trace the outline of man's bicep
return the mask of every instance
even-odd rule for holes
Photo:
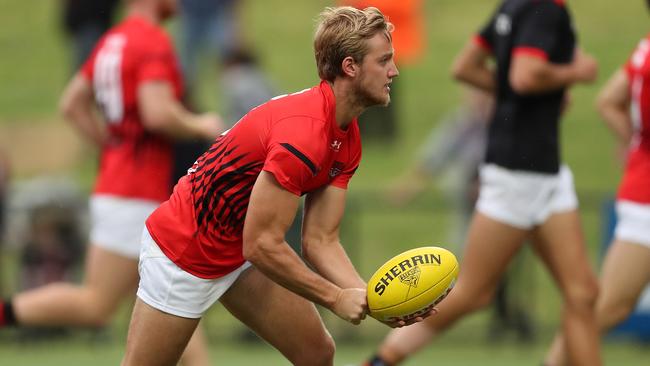
[[[278,239],[284,238],[286,231],[293,221],[297,210],[299,197],[282,187],[271,173],[262,171],[257,179],[252,191],[245,221],[244,234],[244,239],[249,238],[256,237],[264,233],[270,234],[278,237]]]
[[[171,84],[167,81],[161,80],[150,80],[140,84],[137,89],[137,103],[141,119],[145,127],[155,127],[163,123],[168,117],[168,108],[161,108],[161,106],[167,106],[175,101]]]
[[[305,204],[305,214],[303,226],[303,236],[308,237],[311,235],[337,236],[345,208],[346,190],[335,186],[330,185],[308,195]]]

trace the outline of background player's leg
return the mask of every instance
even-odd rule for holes
[[[66,283],[56,283],[15,295],[13,302],[13,306],[18,325],[27,326],[102,326],[108,323],[122,301],[126,298],[130,299],[134,297],[138,282],[138,261],[106,250],[96,245],[90,245],[85,264],[85,280],[82,286]],[[204,366],[209,364],[209,356],[208,349],[203,332],[199,332],[190,342],[187,349],[183,355],[182,361],[184,366]]]
[[[545,357],[544,361],[543,366],[562,366],[567,365],[566,349],[564,336],[561,331],[557,332]]]
[[[596,304],[596,316],[601,330],[605,331],[625,320],[634,309],[643,290],[650,280],[650,248],[642,245],[616,240],[609,249],[604,261],[601,276],[601,291]]]
[[[221,297],[220,301],[231,313],[278,350],[294,365],[316,366],[323,365],[332,365],[335,347],[334,342],[325,327],[314,305],[305,299],[273,282],[257,269],[252,267],[243,273],[228,291]]]
[[[122,366],[155,366],[176,365],[183,351],[187,345],[200,319],[184,318],[162,312],[148,305],[137,297],[130,323],[125,355]]]
[[[509,262],[521,246],[528,232],[496,221],[480,213],[476,213],[471,223],[468,235],[468,241],[461,261],[458,281],[448,297],[438,305],[439,312],[422,322],[406,327],[392,330],[381,346],[378,355],[382,359],[390,364],[396,364],[426,345],[435,334],[444,330],[464,315],[485,306],[490,303],[496,287]]]
[[[102,326],[109,320],[124,297],[135,294],[138,279],[137,260],[125,257],[108,251],[95,245],[90,245],[85,264],[85,280],[82,286],[65,283],[56,283],[18,294],[13,298],[14,310],[19,325],[34,326]]]
[[[210,365],[210,360],[207,340],[205,334],[201,325],[197,326],[182,355],[180,361],[181,365],[186,366],[206,366]]]
[[[601,364],[599,339],[595,317],[594,306],[598,290],[596,279],[590,265],[580,222],[577,210],[553,214],[541,226],[534,230],[534,244],[537,252],[543,260],[558,284],[562,292],[564,300],[563,313],[563,330],[569,358],[573,365],[585,365],[596,366]]]
[[[616,240],[610,247],[603,263],[600,282],[601,286],[599,295],[596,304],[596,317],[601,333],[605,332],[625,320],[634,309],[641,293],[650,280],[650,248],[637,244]],[[566,354],[566,349],[563,336],[558,333],[545,359],[545,365],[552,366],[558,366],[567,365]]]

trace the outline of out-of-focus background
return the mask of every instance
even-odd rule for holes
[[[9,163],[11,175],[6,193],[5,232],[0,243],[0,296],[7,296],[53,277],[79,280],[85,239],[85,203],[96,171],[96,151],[82,142],[56,112],[60,93],[73,72],[70,45],[61,27],[61,1],[25,0],[0,0],[0,153]],[[389,257],[415,246],[438,245],[462,255],[462,219],[459,214],[457,173],[453,162],[423,187],[423,192],[412,200],[401,199],[410,188],[404,174],[424,152],[422,145],[440,143],[444,137],[426,139],[430,132],[454,117],[466,94],[448,75],[453,56],[493,12],[497,0],[424,0],[424,43],[419,57],[402,66],[395,94],[395,129],[364,137],[364,159],[350,187],[349,202],[343,229],[343,241],[354,263],[366,279]],[[573,88],[571,103],[562,123],[562,156],[574,171],[592,263],[598,268],[611,223],[611,202],[622,170],[613,139],[593,108],[595,95],[607,78],[626,60],[636,43],[646,35],[650,18],[644,0],[569,0],[581,46],[599,60],[600,76],[594,85]],[[510,268],[504,294],[496,305],[466,319],[406,364],[503,365],[539,365],[559,321],[559,296],[550,279],[529,249],[525,249]],[[279,93],[301,90],[318,83],[312,47],[312,34],[317,14],[332,1],[270,0],[242,0],[239,9],[241,35],[257,56],[259,69]],[[127,303],[109,326],[98,330],[0,330],[0,365],[115,365],[121,358],[131,307]],[[204,319],[215,365],[283,365],[287,362],[275,351],[246,332],[220,305],[214,306]],[[605,339],[604,355],[608,365],[646,365],[650,356],[650,304],[642,304],[630,323]],[[366,358],[389,329],[372,319],[355,328],[323,310],[323,316],[338,344],[337,365],[357,363]],[[222,78],[225,68],[211,54],[200,58],[192,101],[197,109],[222,111],[226,107]],[[48,249],[31,250],[42,241],[47,248],[62,247],[67,254],[53,262],[41,258]],[[166,23],[172,35],[179,34],[178,19]],[[460,146],[471,148],[475,142],[461,140]],[[449,128],[436,130],[435,134],[449,133]]]

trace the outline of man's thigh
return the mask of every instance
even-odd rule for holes
[[[220,299],[223,305],[237,318],[290,359],[295,352],[300,349],[307,350],[320,347],[327,342],[331,342],[330,337],[313,303],[272,281],[257,269],[252,267],[245,271]]]
[[[165,313],[150,306],[138,298],[134,307],[128,334],[126,353],[122,365],[126,366],[130,365],[147,366],[176,365],[193,333],[200,319],[185,318]]]

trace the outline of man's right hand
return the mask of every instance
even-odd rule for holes
[[[218,114],[214,113],[206,113],[198,116],[198,123],[202,136],[211,141],[220,135],[225,129],[225,125],[222,119]]]
[[[575,55],[573,62],[573,68],[578,82],[589,83],[593,82],[597,76],[598,66],[596,61],[594,57],[588,54],[583,52],[581,49],[577,49]]]
[[[339,291],[336,301],[331,309],[337,316],[356,325],[360,324],[361,320],[365,319],[368,307],[367,304],[367,295],[365,289],[357,288],[346,288]]]

